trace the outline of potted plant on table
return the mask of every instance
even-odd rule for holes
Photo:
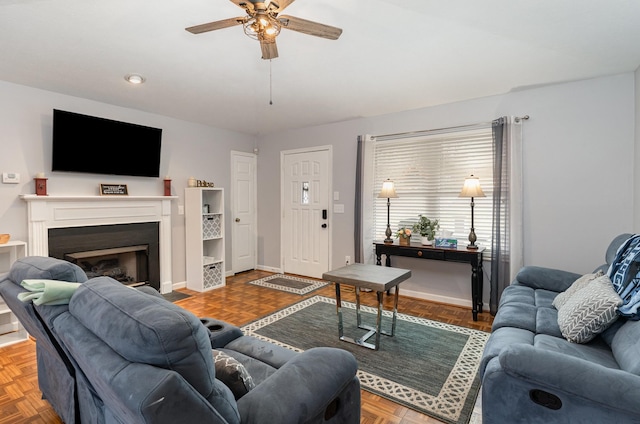
[[[400,246],[401,245],[409,245],[412,232],[411,228],[401,227],[396,233],[396,238],[398,238]]]
[[[439,224],[437,219],[432,220],[425,216],[420,213],[418,222],[413,226],[413,231],[418,232],[421,236],[421,245],[432,245],[433,241],[435,237],[435,233],[439,228]]]

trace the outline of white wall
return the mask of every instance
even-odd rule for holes
[[[353,255],[353,216],[354,210],[356,139],[359,134],[382,134],[444,127],[486,121],[505,115],[530,115],[531,119],[524,124],[524,156],[525,263],[566,269],[580,273],[589,271],[602,262],[605,246],[618,233],[640,230],[640,223],[633,211],[638,209],[639,176],[634,174],[640,142],[634,128],[640,120],[638,111],[640,70],[632,73],[543,87],[521,89],[507,94],[406,112],[272,134],[258,138],[258,194],[259,266],[280,267],[280,151],[329,144],[333,145],[333,191],[338,191],[346,213],[333,215],[331,228],[333,240],[331,261],[336,267],[342,264],[345,255]],[[96,194],[99,182],[127,183],[131,194],[153,195],[162,193],[162,181],[158,179],[50,173],[52,108],[57,108],[163,128],[163,151],[160,174],[173,177],[173,192],[181,198],[174,203],[173,240],[173,282],[184,282],[184,217],[177,213],[178,204],[183,204],[183,189],[189,176],[212,181],[218,186],[229,188],[229,150],[252,151],[256,140],[249,136],[92,101],[7,83],[0,82],[0,172],[19,172],[22,179],[20,185],[0,184],[0,233],[10,233],[14,239],[27,239],[26,207],[18,195],[34,192],[32,177],[39,171],[47,174],[50,194]],[[470,299],[469,266],[400,258],[393,265],[414,269],[414,277],[402,286],[404,294],[427,293],[430,298],[468,304]],[[226,254],[230,258],[230,237]],[[230,204],[226,189],[227,212]]]
[[[634,167],[635,171],[634,180],[634,188],[633,192],[634,196],[634,222],[633,233],[640,233],[640,169],[637,164],[640,164],[640,66],[635,72],[635,131],[635,156]]]
[[[635,110],[634,73],[630,73],[582,81],[517,90],[507,94],[406,112],[272,134],[259,138],[258,181],[259,226],[260,242],[258,263],[270,267],[280,267],[280,225],[279,202],[280,173],[279,152],[287,149],[332,144],[334,149],[333,166],[333,191],[340,191],[340,203],[345,203],[345,213],[332,215],[332,262],[335,267],[342,265],[345,255],[353,255],[353,213],[354,209],[356,140],[359,134],[375,135],[453,126],[488,121],[503,115],[530,115],[531,119],[524,123],[524,223],[525,263],[560,268],[580,273],[587,273],[603,262],[604,251],[609,241],[619,233],[634,231],[633,188]],[[393,265],[414,269],[414,276],[401,287],[405,293],[470,305],[469,267],[462,264],[452,264],[398,257]],[[489,284],[485,284],[485,301]]]
[[[190,176],[213,182],[219,187],[230,187],[230,150],[252,152],[255,144],[254,137],[125,108],[8,83],[0,81],[0,172],[18,172],[22,178],[19,184],[0,184],[0,233],[10,233],[13,239],[28,240],[26,203],[20,199],[18,195],[35,193],[33,177],[37,172],[44,172],[48,178],[48,194],[53,195],[97,195],[99,183],[127,183],[130,195],[163,195],[163,177],[169,175],[172,179],[172,193],[180,198],[173,202],[172,233],[173,283],[185,282],[185,248],[184,215],[178,215],[178,205],[184,205],[184,189]],[[160,178],[131,177],[51,172],[51,154],[52,112],[54,108],[161,128],[163,132]],[[118,153],[105,150],[105,157],[93,160],[117,160]],[[231,259],[231,242],[226,243],[226,258]],[[228,189],[225,192],[227,212],[230,204]],[[231,228],[229,212],[226,227]],[[228,259],[226,269],[231,270],[231,263]]]

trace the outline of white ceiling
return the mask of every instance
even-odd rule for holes
[[[371,116],[504,93],[526,87],[633,71],[640,66],[640,0],[296,0],[283,13],[343,28],[341,39],[332,41],[284,29],[277,39],[280,57],[270,62],[261,59],[259,43],[245,36],[240,26],[193,36],[183,29],[189,26],[244,15],[244,11],[228,0],[0,0],[0,80],[21,84],[251,134],[259,134]],[[125,73],[142,73],[148,81],[139,87],[124,82]],[[271,79],[273,105],[269,105]]]

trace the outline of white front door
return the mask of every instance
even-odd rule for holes
[[[284,272],[319,278],[329,269],[330,213],[329,209],[331,146],[281,152],[282,172],[282,211],[281,244]]]
[[[232,174],[230,195],[231,199],[232,253],[232,269],[234,273],[255,269],[257,262],[257,233],[256,192],[256,154],[231,151],[231,166]]]

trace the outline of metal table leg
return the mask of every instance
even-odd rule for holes
[[[392,323],[390,332],[382,330],[382,323],[383,305],[384,291],[376,291],[378,303],[376,321],[375,327],[362,324],[360,293],[359,287],[355,287],[356,299],[356,313],[357,327],[361,329],[368,330],[366,334],[359,338],[355,339],[345,336],[343,330],[343,320],[341,304],[340,284],[336,283],[336,303],[338,318],[338,331],[340,340],[355,344],[374,350],[379,350],[381,334],[388,336],[394,336],[396,328],[399,290],[399,286],[395,286],[393,313],[392,311]],[[375,343],[370,343],[366,341],[375,335]]]

